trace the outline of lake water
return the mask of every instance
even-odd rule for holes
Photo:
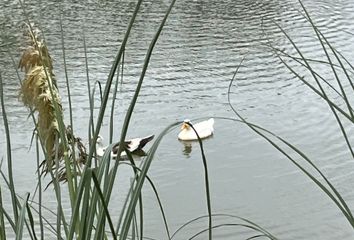
[[[326,103],[287,70],[266,45],[267,41],[291,54],[296,53],[274,22],[276,22],[291,36],[308,58],[326,60],[311,28],[304,18],[298,1],[247,0],[243,1],[222,0],[200,1],[178,0],[155,47],[128,133],[128,137],[158,134],[168,125],[186,118],[217,117],[235,117],[228,104],[228,86],[238,63],[245,58],[230,93],[232,105],[247,119],[285,138],[308,155],[338,189],[350,207],[354,208],[354,162],[346,146],[335,119]],[[293,164],[269,144],[244,125],[226,120],[216,119],[214,136],[204,141],[209,170],[213,213],[226,213],[247,218],[262,226],[280,239],[353,239],[354,233],[349,223],[330,199]],[[60,8],[62,13],[67,69],[72,96],[75,133],[87,141],[89,108],[83,42],[83,32],[86,38],[90,81],[92,87],[97,80],[104,84],[135,5],[135,1],[64,1],[26,1],[26,10],[33,21],[41,24],[53,61],[67,124],[69,117],[60,29]],[[2,0],[0,4],[0,69],[4,83],[6,108],[10,124],[16,189],[21,196],[35,190],[36,174],[35,149],[29,149],[33,127],[28,111],[18,100],[19,84],[10,54],[17,62],[21,54],[24,39],[21,26],[25,18],[18,1]],[[168,222],[172,232],[191,219],[207,214],[202,161],[198,143],[184,144],[177,140],[178,128],[164,138],[148,173],[157,187],[166,212]],[[127,46],[125,58],[124,79],[117,96],[114,137],[118,139],[123,119],[138,80],[148,46],[169,4],[167,0],[143,2]],[[305,0],[304,3],[316,23],[333,45],[353,63],[354,1]],[[144,188],[145,223],[144,236],[156,239],[166,239],[162,218],[152,190],[147,184]],[[112,215],[116,220],[130,180],[130,169],[121,167],[111,203]],[[214,229],[214,239],[245,239],[251,235],[247,229],[231,226]],[[185,239],[207,227],[207,219],[202,219],[178,233],[174,239]],[[0,134],[0,158],[6,159],[5,132],[1,119]],[[50,189],[44,192],[45,205],[55,210],[54,192]],[[332,84],[334,80],[328,67],[317,64],[317,68]],[[237,223],[233,218],[215,217],[214,224]],[[105,118],[101,135],[108,139],[109,120]],[[206,233],[196,239],[207,239]],[[64,206],[68,206],[68,199],[64,199]],[[94,103],[99,107],[99,96]],[[55,239],[49,233],[46,239]]]

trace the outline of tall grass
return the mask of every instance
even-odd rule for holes
[[[310,59],[303,53],[301,49],[283,28],[275,22],[274,23],[296,52],[297,56],[291,55],[280,49],[274,46],[269,40],[267,45],[274,55],[285,67],[291,73],[300,81],[310,88],[313,92],[319,96],[326,102],[338,125],[338,131],[342,133],[343,139],[352,158],[354,159],[352,144],[350,143],[349,132],[353,126],[354,121],[353,112],[353,107],[349,96],[352,96],[354,92],[352,74],[354,68],[344,56],[336,50],[330,42],[322,32],[316,25],[303,3],[299,1],[303,11],[302,15],[306,19],[314,33],[326,59]],[[289,142],[280,136],[272,132],[246,120],[230,101],[230,90],[232,87],[242,63],[242,60],[230,82],[228,93],[228,101],[232,110],[239,119],[243,123],[273,146],[277,150],[287,158],[316,185],[325,193],[338,208],[353,229],[354,231],[354,220],[352,212],[346,201],[341,194],[316,164],[305,153]],[[333,76],[328,80],[329,76],[324,77],[312,64],[322,64],[330,67]],[[306,78],[303,71],[308,71],[309,75]],[[299,64],[296,66],[292,66],[289,61]],[[298,158],[292,157],[291,153],[296,153]],[[345,88],[345,81],[350,85]],[[344,122],[351,124],[345,126]],[[335,93],[336,97],[332,97],[333,93]]]
[[[42,166],[42,173],[51,177],[51,183],[54,190],[57,202],[57,209],[54,213],[57,219],[56,224],[50,224],[42,214],[42,185],[40,172],[38,170],[38,210],[29,204],[29,193],[21,202],[16,194],[12,173],[11,144],[2,89],[2,80],[0,74],[0,82],[1,102],[8,149],[8,179],[2,174],[11,192],[14,220],[1,205],[0,219],[1,224],[0,231],[3,240],[7,237],[3,215],[16,233],[16,239],[22,239],[25,227],[31,239],[44,238],[46,228],[43,222],[49,224],[50,231],[59,239],[127,239],[133,236],[129,235],[131,229],[133,235],[143,239],[143,202],[141,194],[143,184],[146,178],[155,192],[164,221],[168,239],[171,238],[163,208],[156,188],[147,174],[155,153],[164,136],[179,123],[171,124],[159,135],[148,153],[141,168],[136,167],[131,157],[131,166],[134,171],[135,176],[118,222],[114,224],[108,209],[110,198],[119,166],[127,163],[121,162],[119,155],[123,148],[118,149],[118,158],[111,167],[110,150],[113,144],[108,147],[103,157],[92,168],[92,160],[97,158],[95,154],[95,146],[110,95],[111,86],[114,86],[113,102],[111,112],[110,143],[112,139],[114,106],[119,81],[117,67],[124,62],[122,58],[129,36],[142,2],[138,0],[119,50],[114,61],[103,91],[101,107],[97,119],[93,120],[93,93],[90,84],[85,38],[84,43],[90,111],[88,134],[91,140],[87,153],[79,138],[74,135],[73,117],[70,87],[66,67],[65,44],[62,24],[60,19],[62,49],[67,92],[69,97],[69,103],[70,125],[66,126],[64,122],[61,102],[55,79],[53,63],[47,47],[44,34],[40,30],[40,26],[33,27],[27,14],[25,5],[21,2],[23,12],[27,19],[29,45],[22,57],[19,65],[25,72],[25,77],[21,84],[21,100],[30,110],[37,135],[32,139],[36,140],[38,169]],[[126,115],[121,134],[120,142],[125,140],[130,121],[150,60],[155,45],[157,41],[175,2],[172,0],[170,5],[154,36],[148,49],[138,84]],[[71,215],[65,215],[62,206],[63,192],[59,181],[64,181],[69,190],[68,197],[71,203]],[[40,231],[36,233],[34,225],[33,210],[39,219]],[[139,201],[139,221],[135,220],[136,206]],[[44,152],[45,159],[41,164],[39,150]],[[140,228],[136,230],[138,224]]]

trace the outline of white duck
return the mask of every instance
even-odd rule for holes
[[[214,120],[215,119],[211,118],[208,120],[204,121],[194,124],[191,123],[189,119],[184,120],[183,125],[182,123],[181,131],[178,135],[178,139],[186,141],[191,140],[197,140],[198,138],[194,131],[188,124],[188,123],[192,124],[194,128],[198,134],[201,139],[206,138],[212,135],[214,131],[213,124],[214,126]]]
[[[146,155],[142,148],[149,142],[154,138],[154,135],[149,135],[149,136],[142,138],[136,138],[124,141],[125,147],[130,153],[136,155],[142,156]],[[103,147],[103,137],[99,135],[97,139],[96,148],[96,152],[98,157],[102,157],[107,147]],[[112,147],[112,153],[111,153],[113,158],[116,158],[119,146],[119,142]],[[126,157],[127,155],[125,151],[121,152],[121,157]]]

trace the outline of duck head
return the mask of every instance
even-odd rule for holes
[[[186,129],[186,130],[190,129],[190,125],[188,125],[192,123],[191,122],[189,119],[185,119],[182,124],[181,129],[182,130]]]
[[[100,135],[98,135],[96,143],[97,146],[102,146],[103,144],[103,137]]]

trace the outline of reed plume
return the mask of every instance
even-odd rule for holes
[[[65,154],[69,155],[71,166],[73,163],[80,164],[86,163],[86,150],[80,138],[74,136],[71,127],[67,125],[65,135],[67,141],[60,140],[58,119],[62,119],[63,115],[61,101],[53,69],[53,63],[47,47],[44,41],[40,38],[39,31],[28,24],[26,34],[28,37],[28,46],[25,50],[19,62],[19,68],[25,72],[25,77],[22,83],[20,91],[20,100],[34,112],[38,112],[38,116],[36,129],[47,154],[48,158],[41,164],[42,168],[42,173],[57,168],[61,169],[60,173],[63,181],[67,174],[64,167],[60,166],[54,166],[53,161],[55,157],[56,145],[59,160],[63,160]],[[67,142],[67,152],[64,151],[64,142]],[[74,159],[76,155],[77,159]]]
[[[56,114],[62,114],[62,110],[61,103],[53,71],[52,59],[44,42],[38,35],[38,31],[31,31],[32,27],[28,25],[27,34],[29,36],[30,44],[24,52],[19,63],[19,68],[25,71],[25,78],[23,81],[20,92],[20,98],[25,105],[38,112],[38,119],[37,130],[42,141],[49,156],[53,155],[55,139],[59,132],[57,118]],[[59,112],[55,112],[54,103],[59,107]]]

